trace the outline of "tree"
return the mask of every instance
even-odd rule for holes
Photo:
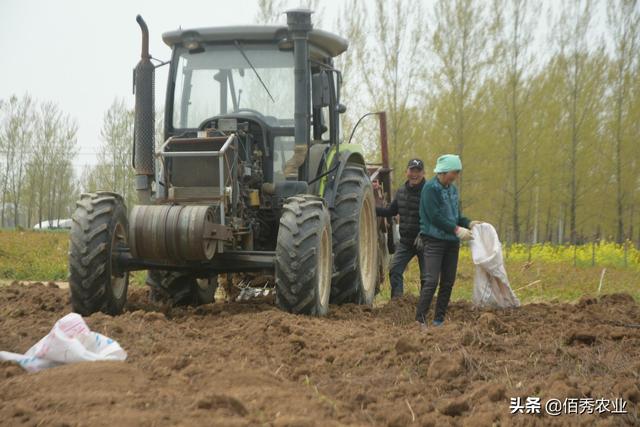
[[[435,5],[432,39],[432,48],[438,63],[431,77],[438,93],[445,93],[450,102],[442,106],[447,109],[441,116],[441,125],[448,135],[449,150],[454,151],[463,158],[471,130],[475,122],[476,109],[472,106],[482,94],[479,90],[482,86],[488,65],[492,63],[495,55],[492,49],[492,40],[495,34],[495,22],[491,22],[486,2],[478,2],[471,0],[438,0]],[[458,186],[462,194],[462,179],[459,179]]]
[[[281,14],[283,13],[286,2],[283,0],[258,0],[258,11],[255,18],[256,22],[260,24],[272,24],[281,21]]]
[[[359,86],[361,80],[357,77],[359,72],[356,60],[357,46],[363,46],[366,32],[362,31],[366,17],[362,12],[356,0],[353,0],[348,2],[344,2],[342,11],[338,14],[336,25],[338,34],[347,39],[349,43],[348,50],[335,59],[335,68],[341,71],[342,79],[342,84],[340,89],[341,103],[347,106],[347,111],[342,115],[340,120],[342,129],[347,137],[353,128],[354,124],[363,113],[362,91]]]
[[[592,17],[593,0],[582,0],[570,3],[565,3],[554,30],[558,51],[554,65],[559,69],[564,83],[563,94],[566,111],[566,124],[568,128],[567,142],[568,154],[567,165],[568,169],[570,240],[573,245],[577,240],[577,209],[581,190],[578,173],[580,158],[588,149],[585,144],[586,128],[594,123],[588,123],[595,112],[595,108],[603,93],[603,77],[605,64],[604,47],[600,44],[595,53],[591,51],[588,33]]]
[[[2,112],[2,119],[0,137],[0,153],[3,159],[3,163],[0,172],[0,188],[2,199],[0,227],[5,227],[5,222],[7,202],[8,196],[9,178],[13,162],[14,153],[13,146],[10,136],[13,125],[11,118],[16,110],[17,97],[13,96],[8,100],[0,102],[0,112]]]
[[[30,95],[26,94],[21,98],[12,95],[1,107],[3,119],[0,128],[0,151],[3,155],[4,161],[2,176],[2,226],[6,226],[6,214],[7,202],[10,201],[13,209],[13,224],[16,228],[21,224],[20,217],[23,190],[27,165],[29,160],[35,123],[35,104]]]
[[[86,189],[90,191],[103,190],[116,192],[123,196],[127,206],[132,206],[136,200],[134,185],[134,171],[131,165],[133,145],[132,141],[134,117],[134,111],[127,107],[123,99],[115,99],[110,107],[104,114],[102,127],[100,133],[102,143],[99,149],[97,165],[84,173],[83,182]]]
[[[537,20],[535,12],[540,10],[541,3],[527,3],[523,0],[499,1],[496,6],[497,19],[500,31],[498,44],[499,52],[499,60],[498,73],[499,77],[506,86],[502,92],[504,107],[502,116],[507,130],[510,148],[510,160],[509,164],[511,171],[512,222],[513,238],[516,242],[520,240],[520,220],[521,199],[525,186],[520,179],[522,172],[520,166],[524,145],[531,142],[524,140],[522,120],[530,94],[530,85],[526,73],[531,71],[533,63],[533,57],[530,49]],[[506,15],[507,21],[503,21],[502,12]],[[527,182],[531,181],[530,175]]]
[[[8,139],[13,142],[13,150],[14,154],[13,158],[12,171],[9,178],[10,184],[10,194],[14,209],[14,226],[18,226],[20,222],[19,214],[21,206],[25,175],[32,145],[32,140],[34,136],[34,128],[36,123],[35,104],[30,95],[24,95],[18,104],[15,119],[14,117],[15,128],[10,129],[13,134]]]
[[[42,222],[46,216],[49,221],[62,214],[69,215],[70,207],[63,210],[59,205],[61,200],[69,196],[73,180],[72,161],[77,151],[77,124],[75,120],[61,111],[58,105],[49,101],[41,104],[37,120],[37,127],[39,131],[34,137],[32,155],[27,170],[30,189],[35,193],[31,199],[35,205],[38,223]],[[30,205],[28,211],[34,211]]]
[[[350,43],[349,51],[340,65],[345,65],[345,87],[344,94],[352,104],[368,105],[366,111],[386,111],[388,116],[390,153],[393,167],[403,169],[402,164],[410,154],[407,149],[411,147],[412,124],[409,120],[411,109],[418,101],[422,92],[423,74],[427,35],[425,30],[426,24],[420,3],[399,0],[390,4],[382,0],[375,0],[375,10],[368,14],[363,3],[357,0],[344,5],[344,20],[339,21],[340,32],[348,36]],[[370,145],[366,148],[373,148],[372,141],[364,141]]]
[[[633,71],[637,69],[638,57],[637,50],[640,45],[639,35],[640,23],[640,13],[637,0],[609,0],[608,5],[608,28],[614,44],[613,59],[609,73],[611,87],[610,102],[612,109],[609,121],[609,126],[614,145],[613,151],[615,164],[614,175],[616,186],[616,240],[621,244],[625,237],[624,223],[625,205],[630,194],[633,190],[634,175],[628,175],[628,167],[633,159],[631,152],[634,146],[637,150],[637,141],[633,141],[628,131],[631,127],[629,121],[637,121],[637,117],[630,116],[631,88],[633,81]],[[632,185],[625,186],[628,180]]]
[[[629,179],[627,181],[629,188],[628,196],[629,214],[628,238],[633,240],[634,226],[637,231],[637,247],[640,247],[640,212],[638,212],[637,206],[640,199],[640,160],[640,120],[636,120],[640,115],[640,58],[636,57],[636,62],[632,72],[632,76],[631,97],[629,119],[626,125],[630,136],[628,142],[630,149],[625,157],[630,158],[626,165]]]

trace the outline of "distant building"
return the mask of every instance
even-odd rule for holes
[[[33,226],[33,229],[39,230],[52,229],[71,229],[72,219],[68,218],[62,219],[55,219],[51,221],[44,220],[40,223]]]

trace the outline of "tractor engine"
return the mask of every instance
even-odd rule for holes
[[[219,118],[205,123],[202,130],[192,134],[168,139],[156,152],[159,166],[158,177],[158,190],[154,205],[137,205],[132,209],[129,226],[131,252],[133,256],[152,260],[197,261],[209,260],[224,247],[233,250],[248,250],[259,249],[268,244],[268,236],[278,219],[261,211],[261,207],[271,208],[271,199],[261,197],[261,191],[264,186],[264,171],[263,160],[266,154],[259,124],[250,120]]]

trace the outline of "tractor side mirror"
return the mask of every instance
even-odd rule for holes
[[[330,93],[329,76],[325,71],[321,71],[321,72],[312,76],[312,92],[313,108],[321,108],[326,107],[330,105]]]

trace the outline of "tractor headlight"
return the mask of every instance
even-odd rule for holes
[[[196,32],[191,31],[185,33],[182,38],[182,42],[186,49],[193,53],[200,52],[203,50],[200,39],[199,34]]]
[[[196,39],[189,38],[184,41],[184,44],[187,49],[191,51],[192,50],[196,50],[198,49],[200,45],[199,41],[195,40]]]

